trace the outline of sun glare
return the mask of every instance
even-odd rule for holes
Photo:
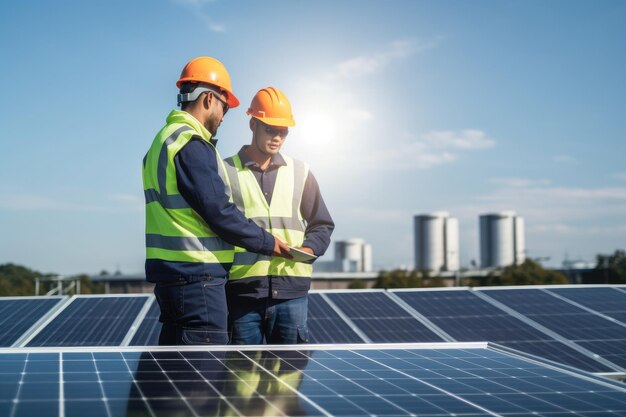
[[[317,145],[327,145],[334,142],[336,134],[336,124],[332,116],[329,114],[321,112],[304,113],[298,123],[298,133],[307,148]]]

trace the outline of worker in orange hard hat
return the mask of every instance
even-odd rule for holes
[[[305,343],[309,341],[307,322],[308,289],[310,289],[313,259],[324,254],[328,247],[334,224],[322,197],[316,180],[306,163],[292,158],[280,152],[289,133],[289,128],[295,126],[291,105],[285,94],[277,88],[268,87],[261,90],[255,95],[247,112],[251,117],[249,124],[253,136],[250,145],[243,146],[237,154],[225,160],[225,166],[235,204],[245,215],[289,245],[312,256],[294,254],[294,259],[272,258],[236,247],[227,285],[227,293],[229,308],[229,323],[232,333],[231,340],[232,344],[284,344]]]
[[[182,110],[173,110],[167,117],[166,124],[156,136],[143,162],[143,180],[146,205],[146,279],[156,284],[154,292],[161,311],[160,319],[163,324],[158,343],[166,345],[191,344],[224,344],[228,343],[225,285],[227,275],[234,258],[235,246],[268,256],[286,256],[289,249],[283,242],[246,218],[230,200],[227,190],[225,167],[216,148],[215,134],[228,109],[239,105],[239,101],[233,93],[229,74],[222,63],[212,57],[200,57],[188,62],[176,84],[180,91],[177,98]]]

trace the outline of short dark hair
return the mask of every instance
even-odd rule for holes
[[[193,82],[187,81],[182,83],[181,82],[180,90],[180,94],[186,94],[191,93],[201,84],[197,82]],[[185,110],[192,102],[183,102],[179,105],[181,106],[181,110]]]

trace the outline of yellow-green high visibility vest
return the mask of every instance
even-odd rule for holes
[[[225,167],[229,179],[232,197],[235,204],[246,216],[270,233],[278,237],[290,246],[297,247],[301,246],[304,241],[305,233],[305,225],[300,210],[300,206],[305,183],[309,172],[309,166],[303,162],[281,154],[286,162],[286,166],[281,166],[278,170],[271,201],[269,205],[252,171],[243,165],[238,154],[226,159]],[[271,257],[250,252],[236,246],[233,264],[229,273],[229,280],[237,280],[250,277],[267,276],[312,277],[312,266],[306,263],[296,262],[279,257]]]
[[[198,213],[189,206],[178,190],[174,156],[195,136],[200,137],[212,146],[210,141],[211,135],[201,123],[187,112],[175,110],[167,116],[167,123],[156,136],[143,162],[143,181],[146,206],[146,258],[168,261],[203,263],[232,263],[234,255],[234,247],[216,235]],[[228,180],[226,176],[223,162],[215,148],[218,170],[228,189]]]

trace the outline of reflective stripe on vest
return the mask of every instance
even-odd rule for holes
[[[175,111],[168,116],[168,123],[157,135],[143,162],[143,179],[146,208],[146,255],[148,259],[157,259],[169,261],[204,263],[232,263],[234,255],[234,247],[217,236],[206,223],[186,202],[177,188],[175,156],[194,136],[201,137],[212,146],[208,139],[199,134],[193,126],[199,122],[185,112]],[[215,149],[218,171],[228,186],[223,162]]]
[[[225,168],[230,184],[233,201],[244,214],[258,225],[278,237],[290,246],[299,247],[304,242],[305,225],[300,212],[300,206],[305,183],[309,169],[305,163],[283,155],[286,165],[279,168],[277,174],[271,201],[269,205],[252,171],[242,165],[239,155],[225,159]],[[312,265],[253,253],[237,247],[235,251],[234,262],[229,274],[229,280],[235,280],[257,276],[277,276],[310,277],[312,273]]]

